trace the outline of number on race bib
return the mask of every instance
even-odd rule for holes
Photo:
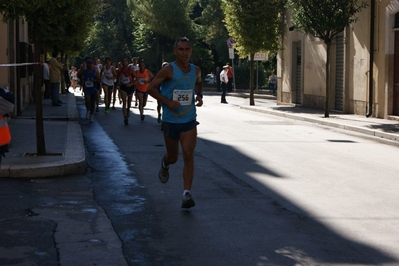
[[[173,93],[173,100],[176,101],[180,102],[181,105],[189,105],[192,103],[193,91],[191,90],[174,90]]]
[[[87,87],[93,87],[94,85],[92,81],[89,80],[85,81],[86,88]]]
[[[125,84],[129,84],[130,82],[130,78],[128,77],[123,77],[122,79],[122,83]]]

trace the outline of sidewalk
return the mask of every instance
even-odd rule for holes
[[[329,118],[324,118],[324,110],[287,105],[277,105],[275,96],[260,94],[256,94],[255,97],[258,101],[255,106],[240,106],[240,108],[288,118],[303,121],[309,122],[331,127],[352,131],[370,136],[392,141],[396,144],[399,144],[399,122],[395,120],[390,120],[363,116],[359,115],[338,113],[339,112],[330,111]],[[229,96],[236,96],[249,98],[249,93],[229,93]],[[259,98],[265,99],[265,101],[259,104]]]
[[[35,156],[36,150],[36,138],[35,105],[31,103],[22,111],[22,115],[10,120],[9,125],[12,136],[12,140],[9,151],[3,159],[0,169],[0,177],[29,178],[57,176],[63,176],[73,174],[83,173],[86,167],[85,156],[85,152],[82,133],[79,121],[78,112],[74,93],[68,94],[60,94],[60,100],[64,103],[60,106],[51,106],[51,99],[42,99],[43,111],[43,123],[45,139],[45,144],[47,156]]]
[[[384,140],[390,141],[394,144],[399,144],[399,117],[395,117],[397,120],[390,120],[363,116],[351,114],[346,114],[330,111],[330,118],[324,118],[324,110],[302,107],[291,105],[277,105],[277,99],[266,91],[261,90],[254,93],[256,102],[254,106],[249,105],[249,92],[229,92],[228,96],[248,98],[248,105],[239,106],[242,109],[250,110],[283,117],[291,119],[309,122],[364,134],[370,136],[380,138]],[[214,88],[207,88],[204,93],[210,95],[220,95],[222,92],[216,92]]]
[[[47,156],[34,156],[36,149],[35,105],[31,104],[22,112],[22,116],[12,119],[9,124],[12,135],[12,141],[10,151],[3,160],[0,171],[0,177],[29,178],[60,176],[83,173],[86,167],[85,158],[85,151],[76,102],[75,95],[72,93],[59,96],[64,103],[59,107],[51,107],[51,100],[47,99],[43,100],[44,127]],[[330,112],[330,118],[324,118],[324,110],[276,104],[276,97],[261,93],[255,93],[256,106],[244,105],[239,108],[318,124],[356,132],[390,141],[395,144],[399,144],[399,122],[397,121],[375,118],[367,118],[363,116]],[[249,93],[228,93],[229,96],[249,98]],[[205,90],[204,95],[221,94],[215,91]]]

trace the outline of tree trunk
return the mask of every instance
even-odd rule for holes
[[[42,67],[39,63],[34,66],[34,80],[35,100],[34,98],[36,109],[36,135],[37,155],[41,156],[46,155],[45,141],[44,132],[43,120],[42,97],[41,91],[42,85],[42,77],[43,79],[42,71]],[[40,62],[41,45],[40,41],[38,37],[38,17],[40,16],[35,16],[33,24],[34,30],[34,56],[35,62]]]
[[[327,118],[329,117],[329,109],[330,91],[330,57],[331,45],[331,41],[326,41],[327,50],[326,61],[326,86],[325,105],[325,112],[324,117]]]
[[[250,85],[249,83],[250,89],[250,105],[253,106],[255,105],[254,96],[254,68],[253,64],[254,60],[254,54],[251,54],[250,57]]]

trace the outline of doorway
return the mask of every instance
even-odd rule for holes
[[[294,94],[292,98],[293,103],[298,104],[302,104],[302,48],[300,40],[299,42],[294,42],[293,45],[293,54],[292,75],[293,77],[292,82],[293,92]]]
[[[399,115],[399,31],[395,31],[395,36],[394,55],[394,75],[393,104],[393,115]]]

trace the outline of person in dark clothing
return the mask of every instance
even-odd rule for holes
[[[64,71],[64,75],[65,85],[66,86],[65,89],[66,93],[69,93],[69,87],[71,86],[71,82],[68,69],[65,68],[63,71]]]
[[[218,65],[216,68],[216,73],[215,77],[216,79],[217,91],[220,92],[221,90],[221,84],[220,75],[221,69]]]
[[[223,65],[223,70],[221,71],[220,76],[222,92],[221,99],[221,103],[225,104],[229,103],[226,100],[226,94],[228,87],[228,78],[227,74],[228,68],[230,66],[226,65],[224,67]]]

